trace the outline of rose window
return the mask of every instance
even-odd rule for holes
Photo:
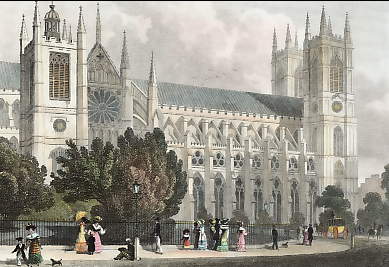
[[[253,159],[252,166],[254,168],[260,168],[261,164],[261,161],[259,155],[255,155]]]
[[[204,164],[204,159],[202,153],[200,151],[196,151],[192,158],[192,165],[199,166]]]
[[[237,168],[242,168],[244,164],[243,160],[244,160],[243,156],[241,154],[237,154],[234,159],[234,167]]]
[[[89,94],[88,102],[89,116],[89,120],[95,123],[108,123],[116,121],[118,119],[120,108],[120,103],[118,98],[116,94],[106,90],[96,90]]]
[[[224,156],[221,152],[217,152],[217,153],[213,160],[213,164],[215,167],[219,167],[224,166],[225,162],[225,160]]]

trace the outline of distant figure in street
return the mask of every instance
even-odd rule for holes
[[[243,226],[243,222],[239,222],[239,227],[237,232],[238,234],[237,251],[242,252],[246,252],[245,236],[247,236],[247,233],[244,227]]]
[[[183,248],[185,249],[189,249],[190,247],[190,230],[188,229],[184,229],[183,231],[183,235],[182,239],[183,243]]]
[[[205,220],[202,219],[198,221],[199,226],[200,230],[198,246],[199,251],[200,250],[206,250],[207,248],[207,237],[205,233]]]
[[[87,242],[88,249],[88,253],[89,255],[93,255],[95,252],[95,240],[96,240],[93,234],[91,233],[93,232],[90,232],[86,242]]]
[[[154,235],[156,243],[156,253],[161,254],[162,254],[161,242],[161,238],[160,219],[158,218],[156,218],[155,222]]]
[[[297,243],[300,237],[300,231],[301,233],[300,228],[300,226],[298,226],[296,232],[296,237]]]
[[[210,238],[209,249],[215,249],[216,239],[216,218],[214,218],[209,220],[210,228],[210,236],[209,236]]]
[[[220,246],[221,238],[221,230],[220,225],[221,227],[220,219],[216,218],[215,232],[214,239],[215,243],[214,244],[214,248],[212,249],[217,250],[217,247]]]
[[[309,245],[312,246],[313,234],[314,231],[312,226],[310,223],[307,231],[308,233],[308,237]]]
[[[273,225],[272,233],[272,237],[273,243],[272,248],[274,251],[275,247],[278,251],[279,248],[278,247],[278,232],[275,227],[275,225]]]
[[[194,249],[198,249],[199,243],[200,234],[200,230],[199,221],[195,221],[194,223],[194,227],[193,229],[195,238],[194,239]]]
[[[377,228],[376,234],[377,240],[381,239],[381,238],[383,227],[382,223],[381,225],[380,223],[377,227]]]
[[[304,226],[303,231],[303,241],[302,245],[307,245],[308,243],[308,227],[306,226]]]

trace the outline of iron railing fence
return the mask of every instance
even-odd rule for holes
[[[28,222],[37,226],[37,231],[41,238],[42,245],[60,245],[71,246],[75,244],[78,235],[79,227],[78,223],[71,221],[50,221],[28,220],[0,220],[0,245],[15,245],[17,236],[25,238],[27,234],[25,228]],[[153,234],[154,226],[154,222],[143,221],[138,223],[129,221],[103,221],[101,225],[107,232],[101,236],[102,243],[108,245],[119,245],[124,244],[127,237],[134,238],[137,232],[142,244],[150,244],[154,243],[154,238]],[[193,228],[193,221],[187,221],[165,222],[161,221],[161,237],[163,245],[177,245],[182,244],[183,229],[189,229],[191,234],[191,242],[195,239]],[[245,227],[247,232],[246,241],[246,245],[258,245],[271,242],[271,238],[272,224],[250,224]],[[289,225],[283,225],[276,225],[280,241],[295,237],[294,230],[290,230]],[[229,244],[232,246],[237,242],[238,237],[237,233],[239,226],[234,224],[230,224]],[[205,230],[209,243],[211,240],[210,232],[207,224]]]

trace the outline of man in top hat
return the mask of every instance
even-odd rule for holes
[[[17,266],[21,266],[21,262],[22,258],[26,263],[27,261],[27,259],[25,253],[26,247],[24,243],[23,245],[23,238],[21,237],[19,237],[15,239],[19,242],[18,243],[15,248],[11,253],[15,253],[16,251],[16,258]]]

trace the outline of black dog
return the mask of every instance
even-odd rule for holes
[[[62,266],[62,261],[61,263],[62,259],[61,259],[57,261],[53,259],[50,259],[52,263],[51,265],[53,266],[57,265]]]
[[[288,242],[284,243],[282,245],[283,248],[288,248]]]

